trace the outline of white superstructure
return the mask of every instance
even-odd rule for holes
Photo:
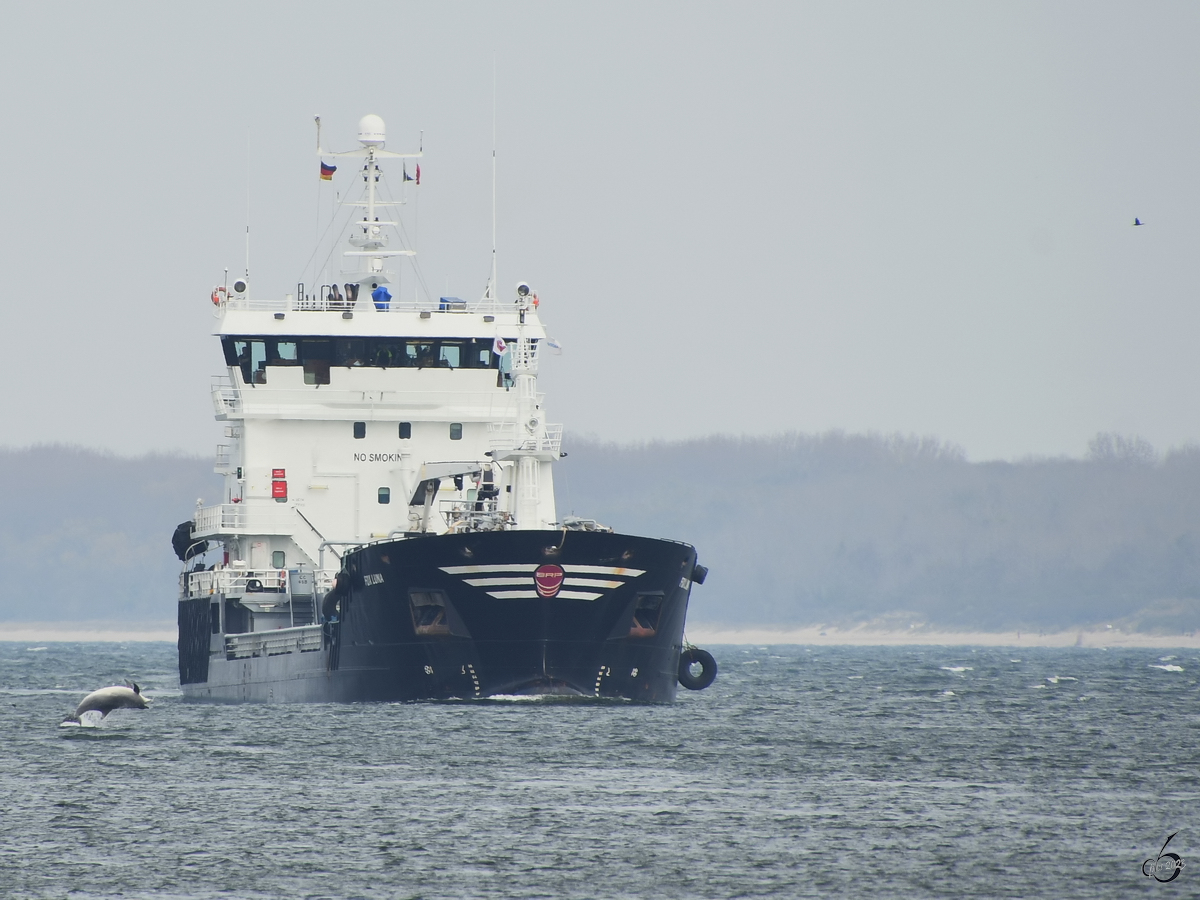
[[[322,156],[361,163],[361,196],[350,201],[358,210],[342,255],[344,270],[325,284],[297,287],[296,294],[262,297],[243,279],[212,293],[227,370],[214,381],[212,395],[216,418],[225,425],[225,438],[217,449],[216,470],[225,476],[221,503],[197,507],[192,538],[216,542],[205,561],[184,575],[183,595],[316,592],[326,590],[346,547],[397,536],[476,530],[543,529],[557,525],[550,464],[560,456],[562,426],[547,424],[537,384],[538,356],[546,341],[535,294],[524,284],[506,301],[499,300],[493,279],[480,301],[400,299],[395,267],[415,252],[400,239],[399,204],[379,198],[380,160],[417,157],[386,152],[384,122],[375,115],[360,121],[360,149]],[[259,613],[277,601],[263,596]]]

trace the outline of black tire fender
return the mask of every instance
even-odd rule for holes
[[[702,690],[710,686],[717,676],[717,664],[713,656],[707,651],[694,647],[685,649],[680,653],[678,672],[678,682],[685,688],[689,690]],[[692,675],[691,666],[697,663],[701,665],[701,672],[697,675]]]

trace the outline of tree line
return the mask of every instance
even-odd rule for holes
[[[691,621],[727,625],[927,625],[958,629],[1052,629],[1110,623],[1129,628],[1176,631],[1200,627],[1200,448],[1186,447],[1161,454],[1139,438],[1098,434],[1086,459],[1029,459],[1012,462],[969,462],[959,448],[928,438],[832,433],[741,437],[717,436],[696,440],[619,446],[577,436],[566,444],[570,455],[555,468],[559,512],[593,518],[624,531],[694,543],[712,574],[693,594]],[[0,557],[5,575],[0,590],[0,621],[81,621],[160,622],[173,620],[179,564],[169,545],[174,526],[190,517],[198,497],[214,503],[222,489],[208,459],[177,454],[124,458],[77,447],[44,446],[0,451]]]

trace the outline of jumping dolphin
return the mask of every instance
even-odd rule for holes
[[[133,681],[132,687],[122,686],[113,686],[97,690],[87,695],[79,705],[73,715],[67,717],[64,722],[80,722],[80,715],[90,711],[99,711],[101,719],[114,709],[124,708],[137,709],[148,709],[148,703],[141,694],[139,685]]]

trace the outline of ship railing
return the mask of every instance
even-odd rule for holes
[[[533,372],[537,372],[538,366],[539,352],[542,342],[538,341],[528,341],[523,344],[518,341],[508,345],[512,354],[511,363],[514,371],[522,369]]]
[[[286,570],[268,569],[240,569],[219,568],[210,570],[188,573],[189,592],[190,596],[203,596],[218,593],[230,596],[241,596],[247,593],[286,593],[288,583],[288,574]]]
[[[210,596],[218,593],[228,596],[244,596],[257,593],[287,593],[289,584],[288,570],[268,569],[235,569],[225,567],[185,573],[187,581],[187,596],[192,597]],[[321,596],[331,590],[336,571],[316,570],[314,574],[313,596]]]
[[[332,589],[337,573],[336,569],[332,571],[326,570],[318,570],[315,572],[314,587],[314,596],[320,597]]]
[[[440,297],[435,300],[391,297],[386,303],[375,303],[368,295],[360,295],[356,302],[348,302],[343,291],[341,300],[332,294],[331,285],[322,285],[313,293],[287,294],[283,298],[271,299],[246,295],[230,297],[220,303],[228,310],[283,312],[349,312],[365,314],[396,312],[427,312],[433,314],[465,314],[494,313],[514,310],[514,304],[490,297],[472,301],[453,297]]]
[[[223,534],[293,534],[298,524],[289,507],[280,508],[272,499],[265,502],[246,501],[201,507],[195,511],[193,536],[200,538]]]
[[[211,383],[211,393],[214,411],[217,416],[227,415],[240,407],[239,393],[229,376],[214,376]]]
[[[488,426],[490,448],[493,453],[516,450],[524,450],[557,454],[561,452],[563,429],[563,424],[545,424],[540,433],[529,434],[522,424],[511,422],[491,422]]]
[[[348,418],[359,417],[364,409],[375,409],[405,411],[418,421],[423,413],[435,418],[453,412],[466,418],[499,417],[511,416],[515,413],[516,397],[510,392],[499,391],[377,390],[330,390],[327,386],[273,389],[261,384],[251,395],[218,387],[213,390],[214,408],[218,416],[295,413],[303,407],[319,407],[323,418],[336,418],[340,410]]]
[[[320,650],[322,645],[322,626],[317,625],[282,628],[272,631],[225,635],[226,659],[241,659],[282,655],[298,652],[310,652]]]

